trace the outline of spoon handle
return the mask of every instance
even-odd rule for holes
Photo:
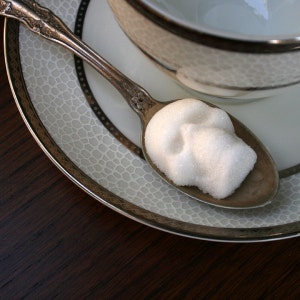
[[[0,0],[0,15],[16,19],[24,24],[31,31],[47,39],[57,43],[72,51],[76,55],[92,66],[116,88],[127,101],[132,108],[140,117],[143,122],[144,120],[146,111],[157,104],[157,103],[144,89],[135,83],[113,66],[81,40],[68,28],[64,22],[51,11],[32,0]]]

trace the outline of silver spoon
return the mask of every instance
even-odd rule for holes
[[[0,0],[0,15],[16,19],[23,23],[28,29],[47,39],[57,43],[72,51],[75,55],[87,62],[108,80],[121,94],[127,101],[131,107],[139,115],[142,125],[142,131],[141,135],[142,147],[145,158],[153,169],[164,179],[171,184],[184,193],[200,201],[217,206],[229,208],[251,208],[261,206],[271,202],[278,190],[279,182],[279,177],[274,163],[270,155],[262,143],[245,126],[232,116],[230,116],[234,126],[237,135],[253,148],[257,155],[257,161],[253,169],[239,188],[230,196],[221,200],[216,199],[200,191],[197,187],[183,186],[177,186],[169,179],[156,167],[147,154],[145,146],[144,135],[147,124],[154,114],[165,106],[171,102],[159,102],[152,98],[146,91],[115,68],[77,37],[73,33],[54,13],[31,0]]]

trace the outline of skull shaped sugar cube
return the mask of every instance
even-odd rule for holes
[[[193,99],[183,99],[172,103],[166,106],[155,114],[148,124],[145,134],[145,144],[147,152],[151,159],[162,172],[177,185],[196,186],[204,192],[209,194],[216,198],[220,199],[225,198],[234,192],[253,168],[257,158],[256,153],[235,134],[233,125],[227,113],[222,110],[217,108],[213,108],[201,101]]]

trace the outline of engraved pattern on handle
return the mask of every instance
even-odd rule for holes
[[[88,63],[110,82],[121,94],[127,101],[131,107],[140,117],[143,123],[146,119],[147,110],[158,104],[146,91],[123,74],[109,63],[86,44],[82,41],[65,25],[61,19],[48,9],[43,7],[34,1],[32,0],[0,0],[0,15],[2,15],[16,19],[23,23],[27,28],[45,38],[60,44],[70,50],[76,55]]]
[[[123,88],[127,91],[127,93],[131,95],[130,100],[130,104],[133,109],[137,112],[139,112],[143,113],[143,114],[155,105],[156,105],[156,102],[149,96],[147,92],[138,87],[137,89],[136,84],[132,85],[128,84],[128,82],[123,82],[122,84]]]
[[[8,0],[0,0],[0,8],[1,14],[10,17],[17,19],[23,23],[28,29],[41,35],[48,39],[59,38],[60,32],[67,34],[70,32],[69,28],[57,17],[48,9],[41,6],[36,2],[31,0],[22,1]]]

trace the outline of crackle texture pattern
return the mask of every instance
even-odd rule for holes
[[[222,209],[203,204],[184,196],[158,178],[143,160],[133,154],[114,138],[100,122],[96,117],[89,106],[79,86],[75,72],[73,55],[61,47],[44,40],[21,27],[20,32],[20,50],[23,73],[32,102],[37,111],[40,118],[50,134],[59,146],[71,160],[100,185],[123,199],[151,212],[177,220],[208,226],[226,228],[252,228],[285,224],[299,221],[300,211],[300,173],[281,180],[281,187],[278,195],[272,204],[263,208],[239,211]],[[56,2],[43,0],[41,4],[46,5],[64,19],[68,25],[73,29],[76,12],[80,1],[78,0]],[[104,12],[109,8],[103,3]]]

